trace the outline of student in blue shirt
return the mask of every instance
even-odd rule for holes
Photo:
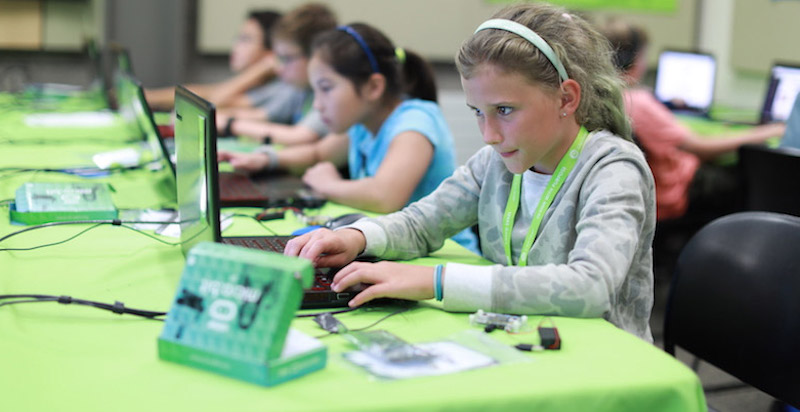
[[[437,104],[436,85],[431,67],[417,54],[396,49],[390,40],[378,30],[365,24],[354,24],[325,32],[315,39],[309,64],[309,79],[315,95],[313,106],[320,114],[325,124],[333,134],[315,143],[290,147],[277,151],[267,148],[261,153],[238,153],[220,152],[218,160],[230,162],[236,169],[253,172],[265,169],[283,168],[296,171],[306,169],[302,179],[315,190],[338,203],[364,210],[385,213],[396,211],[428,194],[456,169],[452,135]],[[337,168],[349,165],[350,180],[342,177]],[[462,243],[466,246],[474,246],[478,243],[470,232],[462,235],[471,239]]]

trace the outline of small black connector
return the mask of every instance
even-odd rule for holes
[[[540,338],[541,346],[549,350],[556,350],[560,349],[561,343],[560,337],[558,331],[555,327],[538,327],[538,331]]]

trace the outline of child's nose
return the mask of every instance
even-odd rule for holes
[[[496,123],[490,119],[486,119],[481,129],[483,140],[487,145],[491,145],[499,143],[503,140],[502,135]]]

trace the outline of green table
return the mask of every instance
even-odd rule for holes
[[[341,354],[354,348],[338,335],[320,338],[330,351],[326,369],[274,387],[266,388],[157,359],[156,340],[164,323],[113,314],[91,308],[47,303],[0,306],[0,384],[3,396],[3,410],[131,411],[135,410],[250,411],[456,410],[485,412],[490,410],[705,411],[705,401],[698,377],[687,367],[660,350],[601,319],[553,318],[564,341],[561,351],[525,353],[530,362],[513,363],[449,375],[382,382],[345,362]],[[179,247],[163,244],[122,227],[101,226],[59,246],[19,252],[0,252],[0,294],[31,293],[64,295],[107,302],[122,301],[129,307],[164,311],[168,310],[185,262]],[[470,328],[467,314],[447,313],[436,302],[428,301],[415,304],[407,311],[384,320],[377,325],[413,343],[440,340]],[[173,203],[158,172],[138,170],[99,178],[115,186],[114,200],[119,208],[159,207]],[[0,166],[28,164],[39,168],[66,158],[77,161],[88,147],[79,141],[74,144],[48,145],[0,144]],[[27,247],[66,238],[87,227],[62,226],[31,231],[0,243],[0,247]],[[415,263],[431,265],[446,261],[483,264],[489,263],[448,240],[444,249]],[[0,172],[0,199],[12,198],[15,187],[32,177],[41,180],[73,180],[79,178],[67,175],[19,173],[3,177]],[[337,316],[351,329],[368,325],[399,309],[391,305],[370,310],[362,309]],[[264,234],[268,232],[255,221],[238,216],[225,235]],[[302,225],[291,216],[265,224],[272,230],[286,234]],[[505,344],[534,341],[535,335],[511,335],[497,330],[490,336]],[[325,334],[311,319],[296,319],[292,326],[315,337]],[[1,207],[0,237],[20,228],[9,224],[6,207]],[[329,203],[314,214],[337,215],[350,209]],[[233,211],[252,215],[258,210],[244,208]],[[528,322],[535,326],[541,318],[534,315]]]

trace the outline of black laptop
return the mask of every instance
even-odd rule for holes
[[[302,209],[307,208],[319,208],[326,202],[325,198],[314,191],[304,183],[300,177],[286,173],[272,173],[250,174],[239,172],[218,172],[218,191],[219,207],[294,207]],[[207,102],[210,106],[211,120],[209,133],[215,147],[209,149],[216,166],[216,145],[217,139],[215,115],[215,108]],[[205,100],[184,88],[185,92],[197,98]],[[187,100],[190,96],[184,96]]]
[[[789,118],[796,98],[800,90],[800,66],[786,63],[776,63],[771,67],[769,80],[764,102],[762,106],[760,118],[760,123],[764,124],[777,121],[786,122]]]
[[[218,174],[216,158],[215,114],[213,105],[179,85],[176,89],[175,106],[176,112],[175,135],[177,154],[177,195],[181,228],[181,244],[185,255],[198,242],[209,241],[236,245],[281,253],[290,236],[221,237]],[[337,293],[331,290],[330,286],[335,270],[324,268],[317,268],[313,287],[305,291],[301,308],[318,308],[346,306],[348,301],[359,291]]]

